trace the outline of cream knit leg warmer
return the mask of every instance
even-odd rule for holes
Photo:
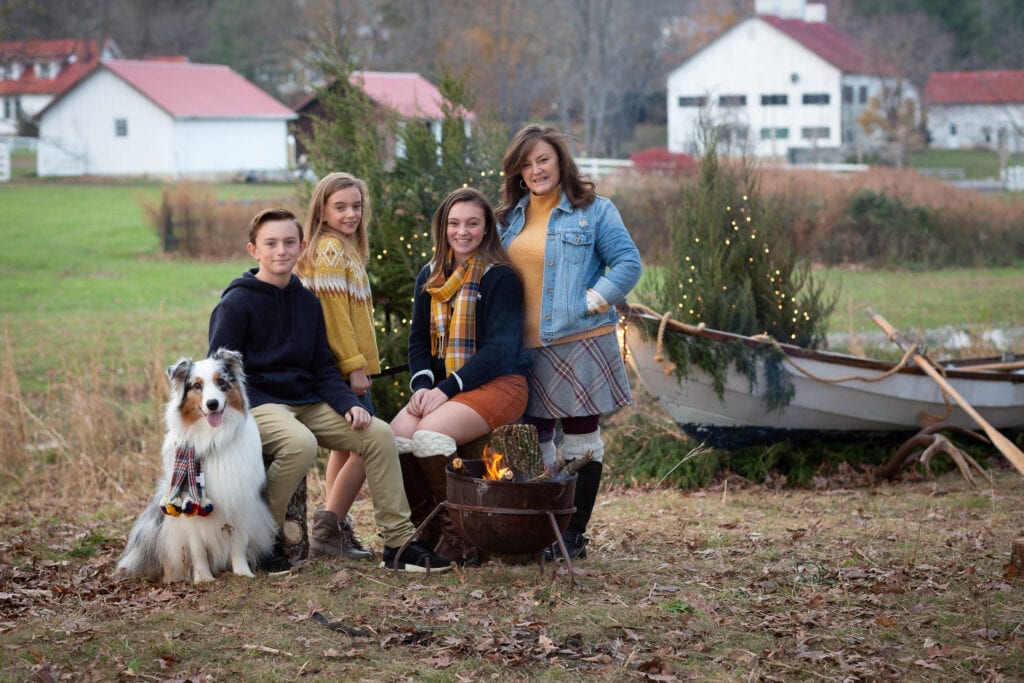
[[[455,440],[446,434],[425,430],[420,430],[414,433],[412,441],[413,445],[413,452],[416,457],[424,458],[438,455],[447,456],[454,454],[457,450],[457,444]]]
[[[585,434],[564,434],[562,445],[563,459],[567,462],[584,456],[588,451],[592,452],[592,461],[597,462],[603,462],[604,445],[600,435],[600,427],[596,431]]]

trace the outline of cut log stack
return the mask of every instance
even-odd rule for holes
[[[524,477],[531,480],[545,471],[543,460],[541,456],[537,430],[533,425],[514,424],[499,427],[491,434],[487,448],[493,453],[499,453],[503,455],[503,466],[510,468],[518,479]]]

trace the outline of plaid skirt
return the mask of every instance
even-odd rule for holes
[[[550,418],[577,417],[606,414],[633,403],[616,334],[611,332],[600,336],[543,347],[529,349],[532,363],[528,376],[529,398],[525,414],[533,417]]]

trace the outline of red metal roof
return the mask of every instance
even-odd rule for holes
[[[11,95],[32,95],[47,94],[56,96],[62,93],[84,76],[99,61],[100,49],[96,41],[63,39],[51,40],[0,41],[0,63],[21,63],[24,68],[18,80],[0,80],[0,96]],[[60,70],[55,78],[38,78],[33,67],[38,61],[61,62]]]
[[[407,72],[389,72],[357,71],[350,74],[350,83],[361,85],[366,94],[375,101],[391,109],[406,119],[440,119],[444,116],[441,106],[443,99],[438,89],[431,83],[417,73]]]
[[[162,61],[108,60],[101,64],[174,117],[262,117],[295,118],[290,109],[226,66]]]
[[[930,104],[993,104],[1024,103],[1024,70],[991,70],[987,71],[963,71],[935,72],[930,75],[925,88],[925,100]]]
[[[869,55],[855,39],[826,22],[808,22],[797,19],[787,19],[772,15],[757,15],[760,19],[768,23],[845,73],[874,74],[891,71],[887,69],[882,69],[878,63],[872,62]]]
[[[438,89],[420,74],[412,72],[387,72],[355,71],[350,74],[349,79],[353,85],[359,85],[370,99],[379,105],[390,109],[405,119],[442,119],[444,116],[442,108],[443,97]],[[312,93],[295,105],[294,110],[301,113],[318,101],[317,93]],[[470,112],[464,116],[472,121],[476,116]]]

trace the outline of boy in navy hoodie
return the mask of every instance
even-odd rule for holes
[[[267,494],[269,507],[279,525],[284,521],[286,507],[293,493],[316,459],[318,445],[329,449],[350,451],[364,458],[367,480],[374,505],[375,521],[384,539],[383,566],[413,572],[446,570],[450,566],[417,541],[412,541],[399,558],[398,551],[414,535],[393,434],[388,424],[369,415],[340,375],[326,337],[321,305],[316,296],[304,288],[292,271],[305,246],[302,227],[292,212],[282,209],[267,209],[254,216],[249,228],[248,252],[256,259],[259,267],[249,270],[229,284],[211,315],[209,331],[210,354],[222,347],[239,351],[243,356],[252,413],[258,425],[265,454],[273,459],[267,470]]]

